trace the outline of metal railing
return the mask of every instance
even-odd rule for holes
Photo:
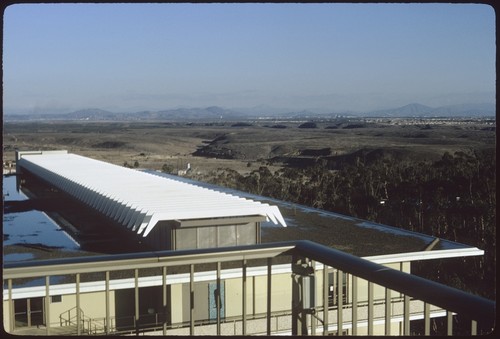
[[[87,334],[97,334],[105,332],[106,325],[104,324],[105,318],[101,319],[92,318],[85,315],[83,309],[77,309],[76,306],[63,312],[59,316],[59,323],[61,327],[71,327],[76,329],[78,328],[77,319],[80,318],[80,324],[81,332]],[[80,316],[77,316],[79,312]]]
[[[358,334],[361,327],[365,328],[368,335],[372,335],[376,324],[384,324],[384,334],[391,334],[391,322],[402,322],[402,335],[410,335],[410,323],[418,313],[422,318],[423,334],[431,334],[431,319],[438,313],[445,316],[446,334],[453,335],[457,320],[466,321],[470,326],[470,334],[484,333],[493,330],[495,315],[495,305],[493,301],[406,273],[309,241],[286,242],[211,249],[149,252],[127,254],[57,259],[33,262],[5,263],[2,277],[7,284],[6,291],[10,323],[10,329],[15,331],[14,319],[13,280],[20,279],[45,277],[45,317],[50,320],[50,276],[75,275],[77,334],[83,334],[81,323],[83,316],[81,310],[80,275],[88,273],[105,273],[105,318],[100,321],[105,324],[111,324],[114,317],[110,313],[110,273],[116,271],[128,271],[132,273],[134,281],[134,323],[139,320],[139,270],[161,269],[162,289],[160,299],[163,307],[167,310],[167,280],[171,278],[170,270],[175,267],[188,268],[189,282],[189,320],[185,325],[186,334],[195,335],[201,327],[195,317],[194,284],[195,266],[199,267],[216,264],[217,291],[221,289],[221,263],[236,262],[241,270],[241,295],[246,296],[248,262],[255,260],[267,263],[267,310],[258,330],[252,328],[258,322],[248,314],[246,297],[241,300],[241,314],[238,325],[241,334],[276,333],[276,327],[272,325],[272,268],[277,258],[286,258],[291,265],[292,295],[290,302],[291,322],[290,335],[315,334],[321,331],[325,334],[340,333]],[[329,304],[328,273],[331,269],[348,274],[351,294],[347,303],[341,288],[337,290],[335,307],[324,307]],[[221,304],[217,302],[217,318],[213,320],[214,334],[223,334],[226,321],[221,315]],[[316,291],[313,277],[317,274],[313,266],[317,263],[323,263],[323,277],[322,291]],[[373,296],[374,285],[381,286],[386,290],[383,302],[378,304]],[[367,281],[368,300],[360,300],[357,287],[360,281]],[[164,319],[161,334],[166,334],[175,326]],[[114,326],[104,326],[104,334],[118,333]],[[53,327],[46,321],[46,335],[51,334]],[[322,305],[316,306],[311,299],[322,299]],[[414,310],[416,306],[420,307],[418,312]]]

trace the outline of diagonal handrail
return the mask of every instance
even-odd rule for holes
[[[358,277],[428,303],[465,316],[473,320],[479,320],[494,324],[495,318],[495,302],[485,298],[475,295],[414,275],[393,269],[347,253],[307,240],[297,241],[294,251],[299,255],[322,263]]]
[[[72,314],[71,314],[73,310],[77,312],[78,312],[77,306],[75,306],[71,308],[70,309],[63,312],[59,315],[60,321],[64,321],[63,320],[69,324],[69,326],[73,325],[76,326],[77,322],[73,320],[78,318],[78,314],[74,314],[72,317]],[[83,311],[80,307],[79,309],[81,317],[81,321],[84,325],[84,322],[85,316]],[[67,318],[64,317],[65,314],[67,314]]]

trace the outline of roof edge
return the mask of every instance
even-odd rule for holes
[[[480,256],[484,255],[484,250],[474,247],[469,247],[465,248],[453,249],[442,250],[422,251],[390,254],[373,256],[361,257],[367,260],[380,264],[383,264],[399,262],[407,262],[423,260],[441,259],[450,258],[462,257],[475,256]]]

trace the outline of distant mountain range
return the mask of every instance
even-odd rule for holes
[[[96,108],[80,110],[71,113],[55,114],[48,113],[42,114],[7,114],[3,116],[4,121],[26,121],[55,120],[82,121],[194,121],[198,120],[209,121],[238,120],[263,117],[290,118],[309,118],[320,117],[324,118],[341,116],[364,117],[469,117],[496,116],[496,105],[491,103],[451,105],[434,108],[416,103],[412,103],[401,107],[362,113],[358,112],[347,112],[316,113],[306,110],[295,112],[287,112],[277,108],[274,113],[270,107],[260,110],[258,108],[242,110],[230,109],[214,106],[203,108],[180,108],[157,111],[143,111],[131,113],[116,113]]]
[[[470,104],[451,105],[434,108],[416,103],[410,104],[397,108],[373,111],[360,115],[374,117],[372,116],[389,117],[463,117],[486,116],[492,116],[496,115],[496,106],[492,103]]]

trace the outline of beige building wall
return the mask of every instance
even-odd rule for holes
[[[267,313],[267,276],[247,277],[246,310],[247,315],[254,314]],[[271,312],[289,310],[291,306],[292,287],[290,277],[290,273],[284,274],[273,274],[271,280]],[[226,280],[225,301],[226,313],[226,317],[237,316],[241,316],[243,307],[242,290],[242,280],[238,278]]]
[[[247,277],[246,292],[246,315],[267,313],[267,275]],[[273,274],[271,278],[271,312],[290,310],[292,297],[292,281],[288,272],[280,274]],[[190,290],[189,283],[170,285],[171,324],[186,322],[190,320],[190,304],[189,300]],[[237,278],[222,280],[224,286],[224,310],[226,318],[235,317],[241,317],[242,311],[242,278]],[[106,309],[105,305],[106,299],[105,292],[96,292],[80,293],[80,304],[84,317],[94,318],[106,318]],[[51,326],[59,326],[61,317],[68,319],[67,311],[70,311],[70,317],[76,318],[76,295],[62,295],[61,302],[51,302],[49,314]],[[194,290],[195,303],[194,316],[196,320],[209,318],[209,296],[208,281],[194,283]],[[323,305],[323,270],[319,269],[315,273],[316,294],[315,299],[317,308]],[[357,296],[359,302],[368,301],[368,284],[366,280],[358,278]],[[410,272],[410,262],[404,263],[387,264],[386,266],[406,272]],[[112,320],[115,316],[115,292],[110,290],[109,311]],[[3,305],[4,313],[4,327],[8,332],[10,324],[8,308],[8,301],[4,301]],[[374,299],[385,299],[385,288],[374,284]],[[349,275],[347,279],[348,301],[352,300],[352,284],[351,278]],[[399,329],[397,323],[393,333],[398,333]],[[393,291],[391,296],[396,297],[397,293]],[[385,329],[383,325],[381,335]]]
[[[106,317],[106,310],[105,306],[106,300],[105,292],[96,292],[80,293],[80,308],[83,313],[82,318],[91,318],[93,319]],[[50,302],[50,306],[49,314],[51,326],[60,326],[61,318],[64,319],[73,318],[72,321],[76,321],[76,294],[69,294],[67,295],[61,295],[61,302]],[[110,291],[109,296],[109,308],[110,318],[115,317],[115,296],[114,291]]]
[[[291,308],[291,290],[292,286],[289,278],[289,274],[281,274],[279,275],[273,275],[271,279],[271,311],[283,311]],[[267,276],[258,276],[253,278],[253,282],[255,294],[253,296],[254,313],[257,314],[267,313]]]
[[[6,300],[4,300],[3,303],[3,323],[4,329],[6,332],[10,332],[12,330],[10,325],[10,321],[9,302]]]
[[[186,304],[183,303],[183,284],[174,284],[170,286],[171,290],[171,320],[173,324],[183,322],[185,312],[187,312],[187,319],[189,319],[189,309],[186,310],[184,309],[189,307],[189,302]]]

